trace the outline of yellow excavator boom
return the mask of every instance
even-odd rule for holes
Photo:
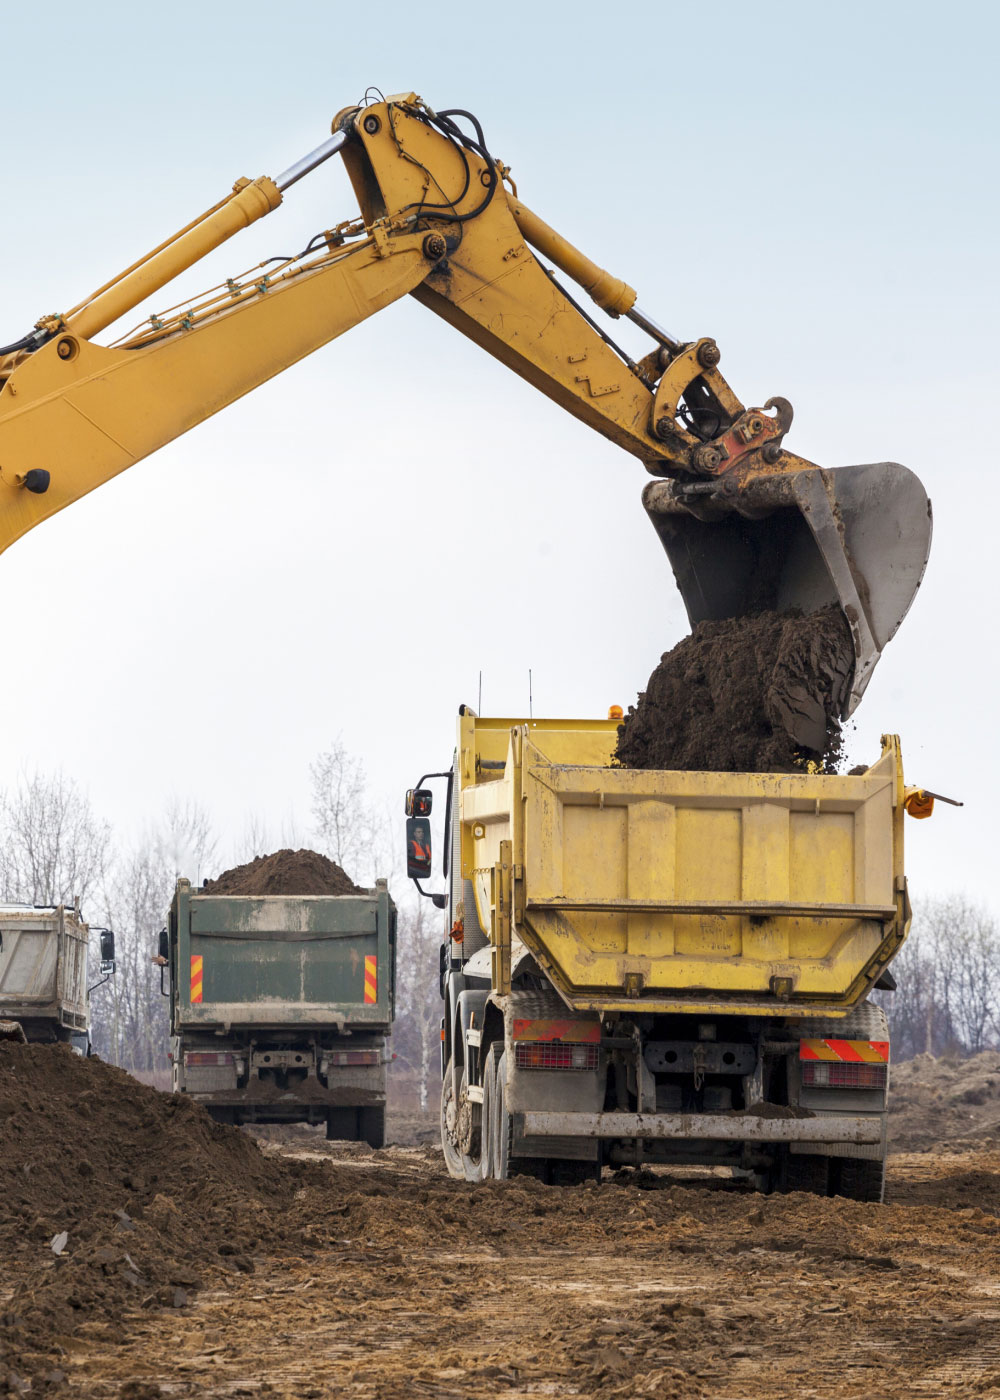
[[[278,177],[237,181],[232,193],[69,311],[42,318],[25,338],[0,349],[0,552],[29,529],[408,292],[568,411],[634,456],[654,475],[643,502],[664,544],[692,621],[737,615],[761,607],[819,607],[838,600],[853,632],[857,665],[844,713],[854,708],[883,647],[903,617],[922,576],[930,541],[930,508],[918,479],[895,463],[824,471],[784,449],[792,407],[781,397],[747,409],[719,372],[720,351],[711,337],[681,341],[639,307],[634,289],[593,262],[520,200],[503,163],[491,156],[478,123],[468,112],[434,112],[413,93],[339,113],[330,138]],[[279,206],[285,190],[338,152],[347,167],[362,214],[319,233],[297,257],[272,260],[180,307],[155,315],[108,346],[94,339],[230,237]],[[557,275],[576,283],[604,316],[634,321],[651,340],[650,350],[635,361]]]

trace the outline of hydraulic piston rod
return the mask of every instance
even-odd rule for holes
[[[346,131],[339,131],[292,165],[275,179],[275,183],[279,191],[283,192],[343,148],[349,138],[350,133]]]

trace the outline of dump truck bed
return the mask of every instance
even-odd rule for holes
[[[384,883],[364,894],[341,896],[229,896],[196,893],[187,881],[179,881],[171,912],[175,1032],[216,1026],[328,1028],[346,1025],[388,1030],[393,1014],[395,942],[395,909]]]
[[[903,780],[898,740],[886,737],[880,759],[862,775],[740,774],[627,770],[611,766],[616,722],[480,720],[470,714],[461,720],[459,768],[463,874],[472,881],[480,924],[494,946],[497,969],[524,945],[569,1006],[580,1010],[843,1016],[866,995],[904,940],[909,920],[902,851]]]
[[[85,1037],[89,1024],[87,968],[89,930],[73,908],[0,905],[0,1019],[19,1022],[33,1029],[29,1036],[47,1026]]]

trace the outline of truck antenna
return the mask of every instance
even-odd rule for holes
[[[528,671],[529,683],[529,718],[533,718],[533,712],[532,707],[533,703],[532,688],[532,671],[530,667]]]
[[[478,697],[477,714],[482,715],[482,671],[480,668],[479,675],[479,686]]]

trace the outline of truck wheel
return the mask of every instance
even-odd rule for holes
[[[884,1200],[885,1177],[886,1165],[885,1160],[841,1158],[831,1160],[832,1194],[860,1201],[880,1203]]]
[[[359,1137],[374,1149],[382,1149],[385,1145],[385,1106],[380,1106],[362,1108],[359,1113],[360,1121],[360,1128]]]
[[[778,1165],[777,1174],[777,1190],[782,1193],[801,1192],[825,1196],[829,1195],[830,1167],[830,1160],[827,1156],[812,1154],[793,1154],[786,1151]]]
[[[506,1051],[500,1057],[497,1069],[495,1104],[493,1117],[494,1137],[494,1176],[499,1180],[505,1180],[515,1176],[531,1176],[544,1181],[548,1164],[544,1158],[513,1157],[513,1121],[506,1104]]]
[[[600,1161],[557,1159],[548,1159],[548,1173],[547,1178],[550,1184],[561,1186],[577,1186],[589,1181],[600,1180]]]
[[[326,1124],[326,1136],[328,1140],[357,1141],[359,1137],[358,1124],[358,1110],[354,1108],[335,1108],[328,1110]]]
[[[453,1066],[450,1057],[445,1067],[441,1093],[440,1118],[440,1131],[441,1145],[446,1167],[451,1177],[458,1179],[465,1179],[462,1155],[458,1143],[458,1109],[453,1090]]]
[[[495,1154],[494,1150],[495,1134],[494,1122],[495,1118],[495,1102],[497,1091],[497,1048],[494,1043],[489,1049],[485,1063],[483,1077],[483,1096],[481,1120],[481,1146],[479,1172],[479,1181],[490,1179],[495,1176]]]
[[[512,1121],[506,1104],[506,1051],[501,1055],[497,1069],[495,1102],[494,1113],[494,1177],[499,1180],[507,1180],[511,1174],[510,1168],[513,1134]]]

